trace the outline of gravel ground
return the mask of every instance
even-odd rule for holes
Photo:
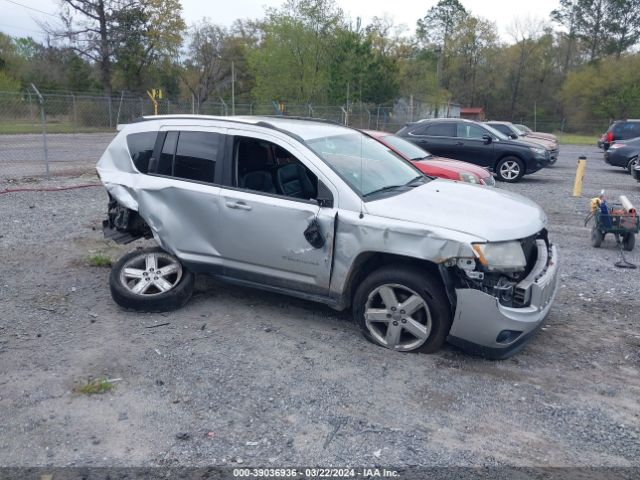
[[[638,270],[620,270],[613,266],[619,255],[611,239],[600,250],[589,247],[589,230],[583,226],[588,200],[604,187],[611,195],[624,194],[640,206],[640,186],[620,169],[606,166],[595,147],[564,147],[557,165],[526,178],[520,185],[498,185],[539,201],[549,215],[551,237],[561,250],[562,272],[560,293],[544,327],[521,353],[506,361],[487,361],[448,346],[435,355],[396,353],[368,344],[348,315],[308,302],[197,278],[195,296],[185,308],[172,314],[137,314],[120,310],[109,297],[107,268],[90,266],[87,257],[98,252],[116,258],[135,246],[119,247],[104,241],[100,230],[107,198],[101,187],[53,192],[27,192],[0,194],[0,466],[123,466],[284,465],[571,466],[640,466],[640,352]],[[73,387],[98,376],[117,380],[113,392],[89,396],[73,393]],[[570,198],[576,161],[582,153],[589,157],[583,198]],[[25,186],[38,187],[86,183],[87,179],[67,179]],[[640,247],[627,258],[640,265]]]

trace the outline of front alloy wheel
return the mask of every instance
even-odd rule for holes
[[[366,276],[359,285],[353,297],[353,315],[363,334],[367,339],[376,344],[392,350],[404,352],[420,350],[421,352],[430,353],[437,351],[444,342],[451,326],[451,313],[447,295],[441,281],[423,268],[406,265],[381,267]]]
[[[391,349],[401,351],[409,351],[420,347],[430,335],[432,326],[431,316],[428,305],[417,293],[407,287],[396,284],[384,284],[373,290],[369,296],[365,307],[364,316],[367,328],[372,337],[380,344]]]
[[[503,181],[511,183],[516,182],[524,175],[524,168],[522,163],[520,160],[510,157],[512,158],[506,158],[499,162],[497,170],[498,178]]]

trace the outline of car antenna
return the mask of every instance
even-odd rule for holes
[[[361,142],[360,149],[360,190],[361,194],[360,203],[360,212],[359,217],[361,220],[364,216],[363,209],[363,200],[362,196],[363,192],[363,142],[364,134],[360,133],[360,144]]]

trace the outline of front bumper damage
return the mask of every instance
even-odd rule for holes
[[[518,352],[537,330],[547,316],[556,294],[558,281],[558,254],[555,245],[545,250],[545,258],[539,258],[530,273],[514,288],[526,306],[517,307],[502,305],[497,297],[473,288],[455,288],[457,300],[455,315],[447,341],[470,352],[494,359],[508,358]]]

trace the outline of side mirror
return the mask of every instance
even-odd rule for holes
[[[512,133],[508,136],[512,139],[516,139],[520,136],[516,135],[518,134]]]
[[[334,204],[333,196],[330,190],[318,179],[318,185],[317,202],[320,207],[332,208]]]
[[[493,138],[492,136],[488,134],[485,134],[482,136],[483,142],[485,145],[492,144]]]

